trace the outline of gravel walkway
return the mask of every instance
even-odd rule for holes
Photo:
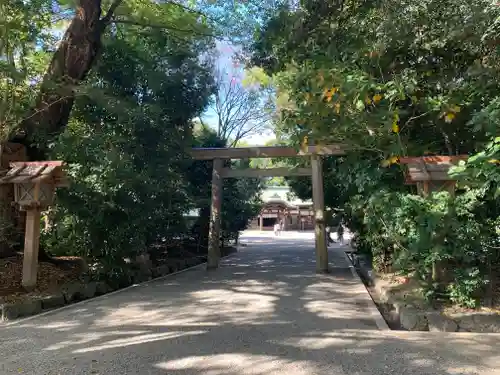
[[[332,249],[330,256],[332,274],[327,276],[315,274],[312,235],[285,233],[282,238],[276,239],[269,235],[247,233],[240,252],[226,259],[219,270],[208,273],[201,267],[39,316],[0,326],[0,374],[66,375],[87,374],[117,375],[132,374],[205,375],[376,375],[403,374],[428,375],[471,374],[491,375],[500,373],[500,334],[460,334],[400,332],[381,330],[366,290],[352,274],[341,249]]]

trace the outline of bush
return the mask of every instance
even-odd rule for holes
[[[489,207],[492,203],[485,198],[481,191],[472,189],[457,195],[456,199],[445,192],[435,193],[426,198],[410,194],[383,192],[371,196],[363,210],[363,223],[356,228],[359,243],[365,248],[371,249],[375,268],[384,271],[393,270],[406,274],[412,274],[423,282],[428,297],[432,299],[444,292],[452,302],[468,307],[477,305],[478,301],[490,279],[489,273],[493,259],[498,260],[498,238],[495,221],[488,219]]]

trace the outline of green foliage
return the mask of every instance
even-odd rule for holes
[[[261,205],[259,194],[262,188],[260,179],[224,179],[222,208],[221,213],[221,241],[224,246],[228,241],[237,239],[240,231],[244,230],[248,225],[250,220],[259,213]],[[200,215],[193,230],[199,244],[205,249],[208,245],[208,234],[210,213],[211,195],[212,162],[202,161],[195,161],[187,172],[195,207],[200,208]],[[193,147],[226,147],[226,141],[219,138],[214,130],[203,127],[196,135],[196,141]],[[237,162],[225,161],[225,167],[244,168],[249,166],[249,162],[242,160]]]
[[[498,95],[500,78],[497,46],[499,9],[488,2],[448,1],[426,0],[422,2],[386,0],[376,2],[344,1],[321,2],[305,0],[297,7],[276,7],[254,40],[252,78],[273,85],[277,93],[276,104],[281,116],[276,132],[291,145],[299,147],[311,142],[319,144],[342,143],[350,148],[347,156],[324,159],[325,203],[329,208],[342,210],[342,217],[355,234],[358,250],[371,256],[379,271],[398,271],[413,275],[422,282],[429,299],[445,296],[458,305],[475,306],[485,290],[485,286],[498,272],[495,267],[499,260],[499,182]],[[456,197],[440,191],[425,198],[418,196],[415,187],[404,184],[404,169],[397,164],[400,156],[443,155],[467,154],[471,157],[452,172],[459,181]],[[311,198],[310,179],[292,178],[287,180],[296,194],[303,199]]]
[[[107,277],[112,277],[122,269],[126,269],[125,258],[132,258],[158,243],[171,241],[187,232],[184,214],[195,205],[188,189],[190,183],[185,173],[191,162],[185,151],[192,145],[191,119],[199,115],[207,104],[214,86],[210,66],[201,63],[199,57],[209,46],[193,38],[192,44],[178,44],[166,37],[162,30],[147,35],[137,34],[131,29],[122,29],[121,38],[110,37],[106,39],[104,53],[93,75],[89,76],[88,83],[93,95],[79,98],[69,126],[52,149],[52,157],[66,161],[72,182],[71,189],[58,191],[57,205],[51,214],[54,224],[45,235],[45,246],[55,254],[75,253],[99,263]]]
[[[479,268],[471,268],[464,270],[460,269],[455,272],[455,281],[448,286],[450,300],[458,305],[470,308],[474,308],[478,307],[478,299],[473,297],[478,296],[478,291],[480,291],[488,281],[483,279]]]
[[[0,140],[6,140],[22,118],[36,97],[38,87],[36,80],[46,67],[48,59],[48,55],[36,46],[46,47],[54,40],[47,31],[51,23],[51,1],[39,0],[30,2],[16,1],[1,1],[0,6]]]
[[[259,194],[262,188],[261,179],[254,179],[247,178],[243,179],[226,179],[224,183],[222,211],[222,240],[224,244],[229,240],[237,240],[240,232],[247,228],[250,220],[258,215],[262,206]],[[234,169],[248,167],[248,163],[241,162],[233,166]]]
[[[200,208],[203,221],[209,207],[211,166],[206,163],[192,163],[186,150],[195,145],[207,145],[205,134],[192,135],[193,117],[198,119],[216,90],[211,56],[214,52],[215,37],[240,28],[244,14],[245,24],[251,23],[259,4],[253,2],[244,4],[201,2],[185,4],[178,2],[92,0],[87,2],[37,0],[25,2],[15,0],[0,3],[0,140],[13,139],[28,146],[30,158],[49,157],[66,161],[72,187],[58,192],[56,205],[48,214],[51,225],[43,232],[42,247],[55,254],[72,254],[86,257],[106,277],[120,283],[127,282],[127,260],[159,243],[169,245],[192,234],[184,214],[192,208]],[[223,242],[236,237],[258,210],[257,194],[260,188],[260,180],[230,181],[225,184],[225,202],[223,206]],[[9,209],[2,209],[2,218],[12,225]],[[198,237],[206,237],[208,226],[198,227]],[[214,139],[215,145],[224,146],[226,140]],[[64,35],[63,44],[55,44]],[[221,10],[233,9],[230,15]],[[2,224],[1,233],[7,232]]]
[[[207,16],[208,20],[215,29],[216,33],[224,40],[229,40],[235,44],[246,46],[251,43],[254,32],[258,30],[265,16],[274,10],[274,7],[284,3],[295,2],[288,0],[230,0],[226,1],[202,0],[185,2],[191,7]]]
[[[305,1],[300,9],[294,12],[282,11],[271,20],[255,44],[254,62],[267,68],[268,74],[274,74],[282,116],[281,131],[298,142],[307,135],[317,142],[343,142],[355,149],[370,150],[386,156],[407,154],[468,152],[485,136],[477,131],[474,138],[469,137],[471,115],[497,96],[498,86],[495,70],[487,64],[477,62],[492,57],[494,50],[481,38],[497,15],[498,10],[483,11],[488,2],[483,4],[432,0],[419,3],[386,0],[372,3],[353,1],[349,7],[344,7],[342,2],[319,4],[314,1]],[[284,28],[272,27],[273,22],[287,24]],[[291,32],[290,26],[302,31]]]
[[[490,202],[481,195],[479,190],[471,190],[454,198],[445,192],[434,193],[427,198],[404,193],[381,192],[371,196],[366,205],[350,204],[351,209],[358,210],[358,215],[363,216],[362,229],[363,241],[368,245],[373,256],[375,266],[381,271],[396,270],[413,275],[421,281],[426,289],[430,291],[440,287],[444,283],[453,302],[469,304],[478,302],[479,293],[490,278],[491,264],[499,260],[497,225],[491,218],[489,210]],[[445,277],[436,273],[436,264],[444,269]],[[463,270],[478,270],[478,272],[469,272],[465,278]]]
[[[486,195],[489,195],[492,199],[496,200],[500,199],[500,137],[496,137],[491,142],[487,144],[483,150],[472,156],[465,162],[462,161],[458,166],[454,167],[450,174],[451,176],[460,180],[468,186],[480,187]]]

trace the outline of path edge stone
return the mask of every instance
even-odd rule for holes
[[[0,303],[0,327],[15,324],[63,309],[80,304],[106,297],[112,294],[123,292],[133,287],[143,285],[185,272],[189,270],[204,266],[207,262],[201,257],[193,257],[197,259],[196,264],[192,265],[186,259],[183,263],[184,268],[177,270],[180,262],[176,264],[177,267],[166,266],[163,270],[167,273],[154,278],[120,288],[114,289],[105,282],[101,281],[93,281],[87,284],[77,283],[71,283],[62,287],[60,299],[64,300],[64,305],[47,309],[43,309],[43,297],[38,297],[31,300],[26,300],[16,304]],[[221,256],[221,258],[227,258],[236,254],[239,250],[239,245],[231,253]],[[93,284],[90,288],[86,288],[88,284]]]
[[[392,306],[399,320],[401,326],[404,330],[415,331],[454,332],[500,333],[500,314],[496,313],[487,313],[478,311],[465,314],[461,314],[449,315],[437,310],[429,308],[424,310],[406,302],[397,300],[391,295],[390,291],[385,288],[378,281],[377,276],[368,264],[355,255],[352,257],[357,259],[353,260],[346,254],[347,257],[358,275],[366,279],[366,283],[374,289],[382,303]]]
[[[355,267],[351,260],[344,249],[340,249],[346,260],[349,266],[349,268],[355,280],[364,288],[367,298],[367,307],[378,328],[383,331],[389,331],[390,329],[386,321],[381,313],[378,309],[376,305],[361,278],[357,272]]]

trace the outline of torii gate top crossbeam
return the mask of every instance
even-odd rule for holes
[[[336,144],[337,145],[314,146],[308,146],[307,150],[298,150],[292,147],[282,146],[258,147],[217,148],[195,148],[191,149],[191,156],[196,160],[230,159],[264,158],[287,157],[295,157],[318,154],[319,155],[344,155],[347,149],[346,145]]]

